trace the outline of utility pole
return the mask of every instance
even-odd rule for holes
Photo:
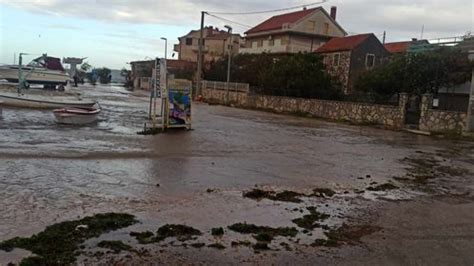
[[[426,26],[422,25],[421,33],[420,40],[423,40],[424,31],[424,27]]]
[[[156,127],[156,99],[157,93],[158,79],[160,78],[158,75],[158,68],[160,67],[158,58],[155,58],[155,65],[154,72],[152,75],[153,78],[154,76],[153,89],[153,96],[152,123],[152,128],[155,129]],[[160,68],[160,74],[162,70]]]
[[[226,26],[224,27],[228,29],[229,38],[228,49],[228,59],[227,76],[227,80],[226,87],[227,91],[226,96],[226,102],[228,105],[229,101],[229,97],[230,83],[230,79],[231,61],[233,44],[232,31],[232,27],[228,25],[224,25]]]
[[[471,133],[474,132],[474,66],[472,69],[471,86],[468,107],[467,118],[466,131]],[[474,50],[470,50],[469,53],[469,60],[474,63]]]
[[[384,31],[383,34],[383,44],[385,44],[386,40],[386,31]]]
[[[196,94],[198,97],[201,93],[201,84],[202,72],[203,64],[202,60],[203,50],[203,40],[204,22],[205,14],[207,14],[207,12],[203,11],[201,11],[201,23],[200,34],[198,50],[198,61],[197,80],[197,87]]]

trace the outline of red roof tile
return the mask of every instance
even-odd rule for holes
[[[406,53],[411,43],[411,41],[406,41],[404,42],[398,42],[388,43],[384,44],[384,47],[391,53]]]
[[[351,50],[355,48],[368,38],[371,36],[375,36],[371,33],[369,34],[365,34],[355,35],[344,37],[337,37],[333,38],[330,40],[325,44],[315,51],[318,53],[334,52],[339,51]]]
[[[282,28],[283,24],[290,23],[294,23],[314,12],[322,7],[316,7],[318,8],[307,9],[295,12],[274,16],[258,25],[244,33],[246,34],[250,34],[265,31],[280,29]]]

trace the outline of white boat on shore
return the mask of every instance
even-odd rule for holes
[[[28,84],[41,84],[47,87],[54,87],[58,85],[66,85],[67,82],[71,80],[71,79],[63,67],[59,58],[51,57],[45,54],[35,59],[25,66],[22,66],[22,75],[25,80]],[[0,79],[4,79],[9,82],[13,82],[17,83],[19,79],[19,65],[5,65],[0,67]]]
[[[101,110],[98,104],[88,108],[86,107],[66,107],[59,109],[52,110],[54,115],[57,123],[62,124],[79,125],[88,124],[92,123],[96,121]]]
[[[20,94],[12,92],[0,92],[0,101],[3,101],[3,105],[12,107],[29,108],[34,108],[49,109],[60,108],[65,106],[80,107],[90,107],[94,106],[98,102],[91,100],[83,100],[77,97],[67,96],[50,96],[34,94]]]

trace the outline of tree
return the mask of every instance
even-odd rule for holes
[[[111,79],[111,70],[105,67],[101,67],[103,68],[95,69],[100,83],[102,84],[106,84],[110,83]]]
[[[437,93],[439,88],[452,86],[464,83],[470,79],[472,66],[468,59],[467,54],[453,48],[447,47],[443,47],[436,50],[413,54],[401,55],[395,56],[386,64],[362,75],[355,84],[357,90],[373,94],[377,97],[381,97],[403,92],[420,95],[424,93]]]
[[[96,85],[96,84],[98,77],[97,73],[97,69],[92,69],[92,71],[91,72],[87,72],[86,77],[87,75],[87,78],[92,85]]]
[[[251,87],[257,88],[264,94],[283,96],[313,98],[336,99],[340,98],[341,92],[338,82],[325,72],[325,68],[321,57],[315,54],[309,53],[303,53],[288,55],[277,55],[265,54],[240,54],[233,57],[231,68],[231,81],[236,82],[249,83]],[[205,79],[220,81],[226,81],[227,71],[227,59],[224,58],[212,64],[209,70],[205,72]]]
[[[310,98],[335,99],[339,99],[342,95],[339,85],[336,80],[326,73],[324,64],[321,56],[311,53],[300,54],[289,55],[278,58],[268,66],[262,69],[260,76],[260,84],[263,88],[265,93],[273,95]]]
[[[252,86],[259,86],[259,76],[262,70],[272,64],[275,56],[263,53],[264,54],[240,54],[233,56],[232,60],[231,69],[231,81],[234,82],[248,83]],[[227,58],[223,58],[219,60],[211,63],[209,70],[204,71],[204,75],[205,79],[209,80],[222,81],[226,81],[227,77]]]
[[[92,67],[88,62],[84,62],[80,67],[80,68],[82,71],[87,73]]]

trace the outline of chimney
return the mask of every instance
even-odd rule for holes
[[[330,15],[332,19],[336,20],[337,11],[337,7],[336,6],[332,6],[331,8]]]

